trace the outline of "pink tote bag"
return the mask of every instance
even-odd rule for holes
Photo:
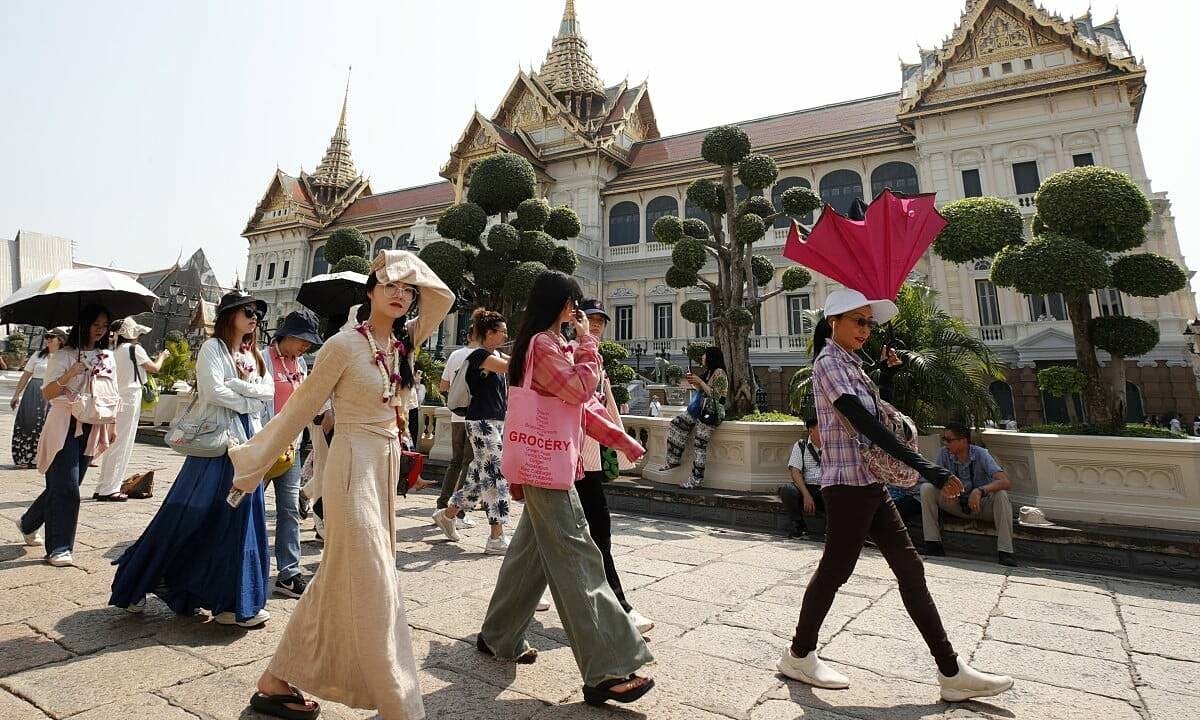
[[[504,424],[504,441],[502,453],[502,473],[509,483],[565,491],[574,485],[582,444],[582,418],[583,406],[569,404],[556,397],[542,395],[531,389],[533,344],[531,341],[522,384],[508,389],[508,404]]]

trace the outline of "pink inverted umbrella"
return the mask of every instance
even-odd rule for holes
[[[802,239],[798,225],[793,221],[784,250],[784,256],[863,294],[872,299],[893,299],[910,272],[933,241],[946,225],[946,221],[934,207],[935,194],[898,195],[886,188],[868,206],[863,220],[851,220],[826,205],[820,218],[806,239]]]

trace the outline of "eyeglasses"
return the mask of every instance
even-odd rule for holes
[[[419,294],[418,290],[412,286],[390,283],[379,286],[387,294],[391,296],[402,296],[407,297],[411,300],[415,299]]]
[[[965,439],[963,438],[959,438],[950,436],[950,437],[946,436],[942,436],[940,441],[944,444],[949,444],[957,440]]]
[[[859,316],[857,317],[850,317],[849,319],[855,323],[860,328],[866,328],[869,330],[873,331],[878,328],[878,323],[872,319]]]
[[[248,319],[253,319],[257,321],[261,320],[264,315],[252,306],[245,306],[241,309]]]

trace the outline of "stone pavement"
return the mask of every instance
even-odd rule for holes
[[[879,554],[867,550],[822,631],[823,655],[853,678],[851,690],[813,690],[775,675],[774,662],[789,640],[806,581],[820,556],[820,544],[631,516],[614,517],[614,552],[632,603],[660,623],[649,635],[659,689],[627,708],[596,710],[581,703],[580,681],[556,612],[538,613],[530,640],[542,651],[535,666],[517,666],[484,658],[472,647],[502,558],[482,555],[483,522],[458,545],[445,542],[429,521],[434,497],[425,495],[400,502],[398,559],[421,672],[420,680],[430,718],[557,719],[592,717],[715,720],[984,718],[1054,720],[1198,717],[1200,694],[1200,590],[1030,568],[1010,571],[989,563],[937,559],[926,566],[932,588],[958,652],[984,668],[1018,677],[1016,689],[989,702],[952,706],[939,701],[932,663],[900,603],[895,581]],[[271,599],[272,621],[260,630],[242,630],[174,616],[152,597],[145,615],[135,617],[105,605],[113,571],[110,562],[146,525],[182,460],[164,449],[138,445],[133,468],[163,467],[155,500],[114,504],[83,502],[75,568],[52,569],[20,544],[12,522],[43,485],[36,471],[0,470],[0,719],[17,720],[72,717],[80,720],[260,717],[245,708],[256,678],[274,649],[294,601]],[[374,714],[325,703],[324,718],[366,718]],[[0,422],[0,456],[7,457],[11,419],[6,402]],[[306,527],[305,563],[315,570],[321,551]],[[96,479],[92,474],[82,489],[89,499]]]

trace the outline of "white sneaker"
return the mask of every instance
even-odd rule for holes
[[[46,561],[49,565],[57,567],[74,566],[72,553],[69,551],[62,551],[49,556]]]
[[[146,598],[143,597],[142,599],[123,608],[129,613],[134,614],[140,614],[144,613],[146,606]]]
[[[213,617],[215,623],[225,625],[235,625],[246,628],[253,628],[264,624],[270,619],[271,615],[266,609],[262,609],[253,617],[243,621],[237,621],[234,613],[229,611],[223,612],[218,614]]]
[[[324,542],[324,532],[325,526],[324,522],[320,516],[314,516],[314,530],[316,539],[323,544]]]
[[[552,596],[547,589],[542,595],[536,607],[536,611],[548,611],[552,604]]]
[[[816,687],[830,689],[844,689],[849,687],[850,682],[848,677],[838,672],[823,662],[814,650],[802,658],[796,657],[789,647],[784,649],[783,654],[777,664],[778,671],[789,678]]]
[[[960,702],[973,698],[994,696],[1012,688],[1015,680],[1008,676],[985,673],[971,667],[959,657],[957,660],[959,672],[950,678],[938,671],[938,681],[941,688],[941,698],[948,702]]]
[[[451,518],[447,517],[445,509],[438,509],[432,516],[433,521],[450,541],[459,542],[460,538],[455,527],[455,523]]]
[[[628,615],[640,634],[644,634],[652,630],[655,624],[652,620],[643,615],[635,609],[629,611]]]
[[[485,546],[485,553],[488,554],[502,555],[506,553],[509,545],[508,539],[502,534],[497,537],[489,537]]]
[[[472,519],[469,516],[466,512],[461,512],[455,519],[455,525],[456,529],[464,529],[476,527],[477,523]]]
[[[34,547],[43,545],[43,540],[39,529],[31,533],[25,533],[22,528],[20,520],[18,517],[14,522],[22,536],[25,546]]]

